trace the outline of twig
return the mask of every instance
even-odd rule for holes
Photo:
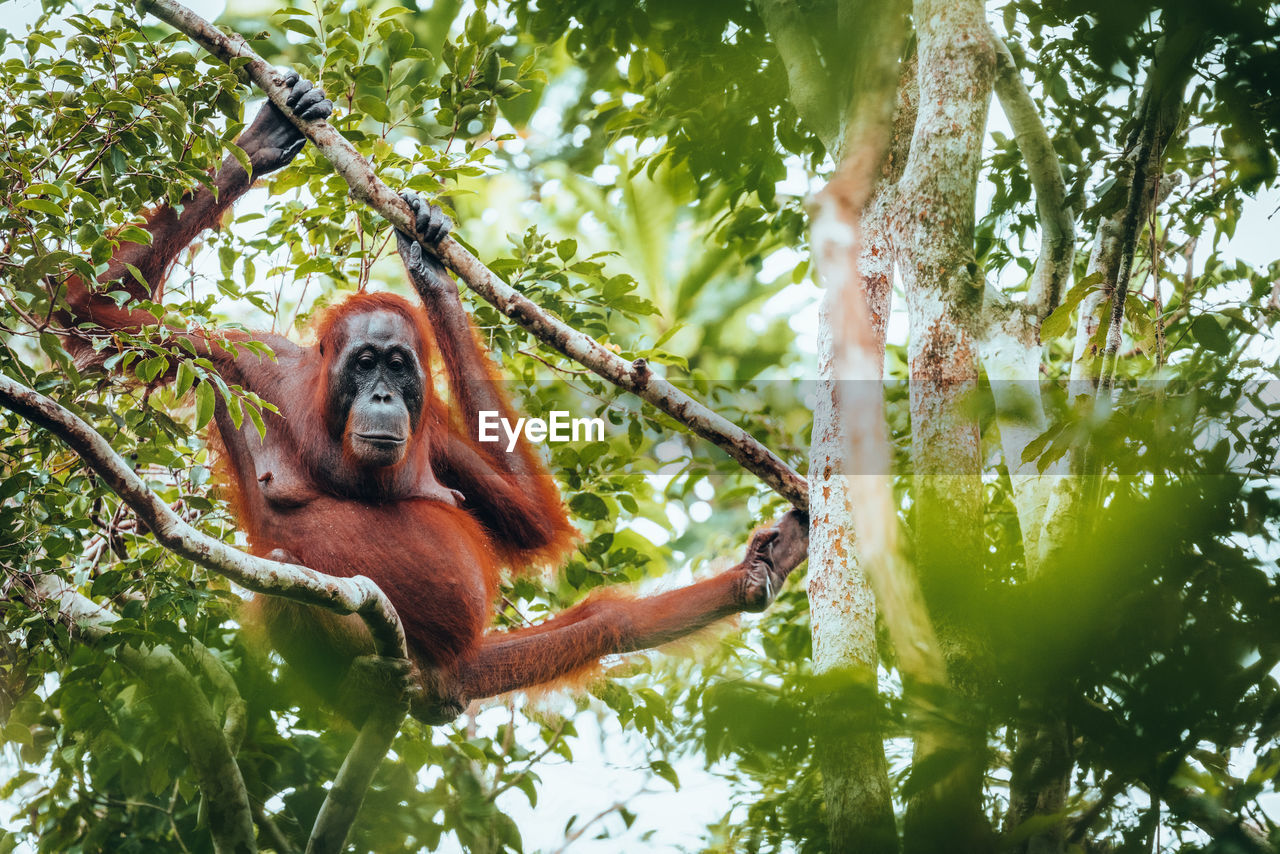
[[[564,732],[566,722],[562,721],[561,725],[539,753],[527,760],[523,768],[503,784],[495,788],[488,796],[488,800],[494,802],[502,794],[519,784],[520,781],[531,773],[533,768],[557,746]]]
[[[618,801],[605,808],[570,832],[565,835],[564,843],[552,854],[563,854],[592,827],[613,813],[625,811],[634,798],[647,793],[647,789],[643,788],[627,799]]]
[[[557,365],[529,350],[518,348],[516,352],[534,359],[552,370],[572,376],[585,376],[588,372],[569,369]]]
[[[544,311],[493,273],[452,237],[446,237],[437,247],[423,243],[424,248],[439,256],[472,290],[549,347],[581,363],[605,379],[641,397],[719,447],[798,508],[808,511],[808,487],[805,479],[743,429],[654,374],[644,359],[629,363],[590,337]],[[396,228],[410,234],[415,232],[407,205],[377,177],[370,164],[326,120],[302,121],[292,114],[284,101],[288,93],[281,74],[253,51],[241,35],[222,32],[175,0],[142,0],[137,7],[169,23],[223,62],[244,58],[243,71],[316,146],[349,185],[352,197],[371,206]]]
[[[260,835],[266,839],[270,846],[275,848],[278,854],[296,854],[296,849],[285,836],[273,819],[267,815],[264,805],[259,801],[255,801],[252,805],[253,818],[260,831]]]

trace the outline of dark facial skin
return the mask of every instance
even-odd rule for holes
[[[422,407],[426,377],[417,355],[417,342],[413,327],[405,318],[391,311],[377,311],[348,316],[334,332],[338,350],[333,354],[328,380],[327,422],[334,439],[341,437],[345,455],[361,466],[380,468],[395,465],[404,458],[413,431],[417,429]]]

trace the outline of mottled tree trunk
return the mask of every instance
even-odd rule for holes
[[[818,365],[819,393],[815,413],[810,475],[811,521],[809,598],[811,611],[815,674],[845,673],[869,688],[861,695],[873,702],[878,660],[875,635],[876,603],[868,578],[859,565],[848,491],[860,488],[863,472],[852,469],[847,461],[849,444],[840,391],[857,396],[871,406],[882,407],[881,381],[893,281],[893,254],[887,231],[887,216],[894,184],[901,176],[915,116],[915,60],[903,69],[890,146],[875,193],[862,219],[862,242],[856,258],[830,261],[856,267],[864,296],[870,335],[866,369],[869,377],[853,385],[836,382],[835,335],[845,333],[832,327],[836,291],[828,291],[820,317]],[[898,851],[898,843],[881,734],[873,718],[846,708],[842,714],[833,709],[827,716],[846,737],[828,740],[820,749],[832,851]]]
[[[883,3],[869,16],[858,3],[839,0],[806,9],[782,0],[759,0],[757,7],[786,66],[792,103],[841,165],[836,177],[814,202],[814,254],[819,279],[828,286],[819,335],[819,383],[810,466],[810,593],[815,673],[860,685],[863,691],[835,691],[818,700],[822,724],[819,747],[831,852],[897,852],[898,842],[882,738],[877,725],[876,603],[861,556],[867,552],[854,536],[854,514],[874,515],[873,528],[896,527],[886,469],[877,472],[875,485],[865,490],[868,455],[887,461],[884,433],[880,382],[892,280],[892,254],[884,233],[884,191],[890,181],[877,181],[892,111],[900,46],[905,34],[905,4]],[[852,407],[881,425],[869,432],[846,418]],[[856,294],[856,308],[850,316],[850,294]],[[877,184],[882,191],[874,202],[870,197]],[[850,363],[860,380],[850,382]],[[852,447],[861,438],[871,443]]]
[[[819,699],[820,734],[818,756],[823,778],[831,851],[897,852],[898,844],[882,737],[875,717],[878,712],[877,691],[876,605],[870,583],[858,561],[848,493],[858,487],[859,478],[848,471],[845,450],[847,442],[840,417],[840,385],[835,379],[830,305],[824,302],[819,329],[819,397],[815,407],[810,475],[810,520],[809,593],[815,674],[847,680],[864,690],[840,691]],[[877,289],[868,281],[868,302],[874,304],[873,315],[887,315],[890,288]],[[883,323],[879,343],[883,353]]]
[[[974,255],[975,202],[982,143],[995,72],[995,54],[981,1],[917,0],[913,9],[918,38],[920,107],[906,170],[899,186],[893,228],[910,321],[909,367],[915,539],[917,566],[942,645],[952,683],[962,697],[973,698],[984,656],[982,643],[971,631],[967,603],[973,603],[982,583],[982,491],[978,423],[967,405],[979,378],[977,332],[981,318],[983,283]],[[931,756],[935,765],[908,807],[904,841],[907,852],[986,850],[991,836],[981,803],[985,758],[985,722],[973,716],[974,704],[952,702],[933,709],[942,722],[918,734],[915,758],[918,773],[925,773]]]

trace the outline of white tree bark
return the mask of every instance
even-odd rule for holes
[[[920,684],[946,686],[945,665],[914,574],[904,559],[899,539],[899,522],[891,478],[892,462],[881,382],[884,343],[878,343],[858,264],[848,262],[859,257],[862,239],[860,214],[873,178],[854,164],[847,177],[839,174],[815,197],[810,227],[817,271],[828,292],[829,319],[833,332],[832,368],[837,379],[840,420],[848,443],[844,452],[845,470],[857,473],[845,492],[852,515],[860,562],[872,584],[905,679]]]
[[[875,635],[876,610],[873,594],[864,572],[859,569],[850,508],[850,492],[861,487],[861,472],[851,469],[846,459],[851,440],[842,417],[841,393],[851,393],[874,406],[882,406],[881,385],[886,324],[892,293],[892,254],[884,235],[883,206],[877,219],[874,206],[865,223],[866,244],[857,261],[846,259],[846,263],[858,263],[865,288],[874,349],[866,358],[876,363],[873,379],[853,384],[836,381],[835,340],[839,333],[832,323],[836,293],[828,290],[821,306],[818,339],[818,396],[814,417],[810,472],[811,520],[808,588],[814,646],[814,670],[819,673],[851,667],[876,671],[877,662]]]
[[[1035,190],[1041,245],[1025,304],[1015,304],[988,286],[981,351],[982,358],[992,389],[1002,447],[1022,536],[1028,577],[1036,575],[1041,567],[1041,535],[1056,479],[1067,470],[1063,461],[1041,474],[1036,461],[1022,461],[1024,448],[1048,427],[1039,387],[1043,349],[1039,333],[1040,323],[1058,304],[1071,278],[1075,239],[1074,213],[1066,204],[1066,189],[1058,159],[1038,112],[1007,47],[993,32],[991,36],[997,59],[995,90],[1012,128]]]
[[[810,470],[810,546],[808,589],[815,674],[843,674],[864,686],[868,701],[877,695],[876,599],[860,557],[850,510],[866,478],[851,470],[847,461],[850,439],[845,425],[842,395],[852,392],[852,384],[836,380],[835,341],[841,331],[832,326],[834,291],[828,291],[821,306],[818,349],[819,397],[815,406]],[[832,849],[895,852],[898,848],[882,737],[873,719],[878,704],[868,703],[865,709],[843,710],[843,717],[857,729],[821,745],[829,822],[845,816],[845,829],[833,829]],[[866,289],[873,336],[877,339],[878,363],[883,366],[885,328],[891,295],[891,252],[884,241],[882,216],[878,227],[867,224],[868,243],[858,259],[844,258],[844,264],[859,264]],[[856,395],[869,407],[883,406],[878,375],[875,382],[857,382],[865,393]],[[845,837],[860,837],[858,844]]]
[[[821,318],[819,365],[820,382],[810,472],[815,513],[811,519],[809,592],[813,626],[815,671],[853,673],[874,689],[878,658],[875,640],[876,604],[880,607],[906,677],[944,686],[946,672],[913,574],[903,558],[898,540],[899,524],[891,477],[891,454],[883,407],[882,369],[892,278],[892,254],[885,230],[885,198],[896,175],[892,160],[881,168],[891,137],[895,90],[905,89],[898,113],[911,114],[910,87],[898,87],[897,47],[903,28],[902,11],[888,8],[878,23],[888,34],[878,57],[867,57],[866,87],[856,96],[839,150],[844,154],[836,174],[811,205],[811,236],[815,270],[826,291]],[[858,730],[820,746],[832,851],[896,852],[897,846],[882,740],[864,712]],[[879,185],[882,196],[873,204],[872,192]]]
[[[848,455],[853,440],[844,419],[845,407],[839,394],[848,384],[837,378],[836,342],[846,337],[848,332],[833,321],[833,316],[849,317],[838,308],[845,294],[828,289],[820,310],[818,352],[818,398],[815,410],[810,469],[811,523],[809,594],[813,630],[815,670],[819,673],[850,666],[875,668],[877,660],[875,640],[876,605],[865,574],[858,567],[857,547],[853,536],[850,491],[859,488],[863,472],[850,466]],[[901,177],[916,113],[915,57],[901,71],[889,149],[874,195],[861,221],[863,240],[855,257],[829,257],[825,263],[855,268],[865,300],[870,339],[865,361],[844,369],[870,377],[847,390],[875,408],[883,406],[882,380],[887,325],[891,307],[894,262],[887,221],[896,182]]]

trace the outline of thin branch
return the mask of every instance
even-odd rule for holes
[[[1074,211],[1066,204],[1066,188],[1058,158],[1035,104],[1022,79],[1007,45],[992,30],[991,37],[996,50],[997,70],[994,87],[1002,108],[1011,125],[1035,192],[1041,239],[1041,246],[1026,303],[1038,320],[1043,320],[1057,305],[1071,274],[1075,239]]]
[[[643,359],[631,363],[546,312],[493,273],[452,237],[446,237],[438,246],[422,245],[437,256],[475,292],[548,346],[584,365],[605,379],[641,397],[719,447],[803,512],[808,510],[808,486],[803,478],[771,451],[745,431],[653,373]],[[372,167],[334,127],[324,120],[304,121],[294,116],[285,103],[288,91],[279,72],[256,54],[239,34],[225,34],[174,0],[141,0],[138,10],[150,13],[172,25],[225,63],[237,58],[249,60],[241,67],[275,105],[308,137],[350,186],[351,196],[369,205],[399,230],[412,234],[414,229],[407,205],[377,177]]]
[[[296,849],[287,838],[273,819],[267,815],[264,805],[256,801],[253,805],[253,817],[259,828],[260,835],[265,838],[270,846],[276,849],[277,854],[296,854]]]
[[[493,802],[504,793],[517,785],[526,777],[532,773],[532,769],[554,750],[563,735],[567,720],[561,722],[560,726],[552,737],[548,739],[543,749],[524,763],[524,767],[500,786],[496,787],[488,796],[488,800]]]
[[[624,800],[620,800],[606,807],[589,819],[570,832],[566,834],[563,844],[551,854],[563,854],[569,850],[571,846],[594,826],[615,812],[620,813],[626,810],[636,797],[648,793],[643,787],[639,792]]]
[[[1164,250],[1164,239],[1157,240],[1157,232],[1158,222],[1154,205],[1149,213],[1148,230],[1150,241],[1149,251],[1153,286],[1152,298],[1155,333],[1155,366],[1158,375],[1165,365],[1165,328],[1162,316],[1163,312],[1162,279],[1161,263]]]
[[[1123,326],[1123,314],[1145,205],[1156,206],[1160,192],[1160,177],[1163,173],[1164,150],[1175,132],[1183,110],[1183,94],[1193,69],[1193,62],[1204,42],[1204,34],[1193,26],[1185,25],[1181,28],[1167,32],[1152,66],[1141,106],[1142,123],[1130,140],[1130,147],[1133,151],[1133,171],[1121,228],[1120,258],[1111,298],[1111,312],[1100,379],[1101,390],[1109,392],[1114,379]]]

